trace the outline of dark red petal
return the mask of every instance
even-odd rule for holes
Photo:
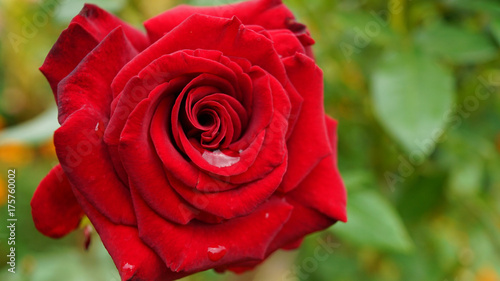
[[[313,60],[302,54],[297,53],[294,57],[289,57],[283,61],[285,65],[290,80],[304,99],[299,116],[295,125],[294,130],[287,142],[290,164],[280,189],[285,192],[292,190],[300,183],[320,161],[332,152],[332,149],[328,134],[324,116],[323,93],[323,77],[322,72],[316,65]]]
[[[114,222],[132,225],[136,223],[129,191],[117,177],[108,152],[102,140],[102,131],[108,122],[111,99],[110,85],[114,76],[124,64],[137,53],[128,43],[120,26],[110,33],[77,67],[71,74],[61,81],[58,91],[61,128],[56,131],[54,139],[59,160],[71,183],[84,194],[91,203],[95,205],[97,209]]]
[[[333,149],[333,153],[321,161],[313,170],[299,185],[295,190],[286,195],[288,199],[291,198],[307,207],[312,208],[336,220],[347,222],[346,204],[347,198],[346,191],[337,166],[337,133],[336,135],[337,122],[326,115],[325,119]]]
[[[294,207],[290,218],[272,242],[268,250],[267,255],[269,255],[278,249],[286,247],[307,235],[327,228],[337,221],[311,208],[306,207],[292,199],[287,198],[286,201]]]
[[[55,134],[56,151],[62,166],[67,173],[70,180],[101,212],[114,222],[121,222],[127,224],[136,224],[130,196],[127,189],[116,175],[112,160],[102,140],[102,133],[108,122],[112,96],[110,90],[110,85],[115,75],[137,52],[128,42],[120,26],[113,31],[90,53],[83,60],[71,74],[61,81],[58,88],[59,104],[59,118],[62,126]],[[109,193],[120,198],[116,201]]]
[[[173,85],[166,84],[161,90],[155,91],[155,94],[139,103],[129,117],[122,133],[119,149],[123,164],[129,176],[131,182],[135,187],[136,192],[132,193],[132,196],[140,196],[153,210],[164,218],[176,223],[185,224],[192,220],[195,216],[191,209],[193,209],[171,188],[167,179],[161,162],[157,155],[149,136],[149,125],[155,110],[161,98],[168,99],[172,102],[175,93],[180,86],[173,83]]]
[[[304,240],[304,237],[300,238],[299,239],[288,244],[283,246],[282,249],[287,250],[291,250],[299,248]]]
[[[107,36],[110,32],[118,27],[122,27],[125,34],[129,41],[130,41],[137,51],[143,51],[149,44],[149,39],[140,31],[113,15],[93,4],[85,4],[80,13],[73,19],[71,23],[77,23],[93,35],[96,40],[100,41]]]
[[[231,183],[235,183],[239,184],[246,183],[265,177],[272,169],[284,161],[286,150],[286,144],[285,135],[288,128],[288,124],[287,120],[290,113],[290,101],[284,90],[277,80],[267,74],[268,84],[266,88],[262,88],[256,87],[255,95],[258,96],[259,92],[271,91],[273,102],[273,116],[271,121],[265,129],[266,134],[262,149],[253,153],[258,153],[256,159],[246,172],[242,174],[232,176],[228,179]],[[255,118],[259,119],[259,110],[256,109],[251,119]],[[229,147],[234,150],[238,149],[239,141]],[[249,140],[246,133],[241,139],[241,141],[247,141],[246,136]],[[247,153],[248,150],[252,151],[253,147],[249,149],[243,149],[243,153]],[[252,127],[250,125],[247,131],[251,132]],[[259,103],[256,103],[255,107],[260,107]]]
[[[74,195],[69,182],[65,174],[60,165],[56,165],[40,183],[33,196],[31,202],[32,214],[35,226],[42,234],[55,238],[61,237],[67,234],[77,228],[84,214]]]
[[[238,57],[245,58],[254,65],[258,65],[275,77],[284,85],[286,81],[286,74],[282,64],[278,55],[274,49],[272,41],[264,36],[244,27],[237,18],[230,19],[200,15],[196,14],[187,19],[166,35],[142,52],[121,71],[113,83],[113,93],[120,93],[131,78],[136,75],[150,63],[163,55],[173,53],[180,50],[195,50],[199,49],[218,50],[227,57]]]
[[[212,174],[224,176],[233,176],[241,174],[247,171],[251,166],[268,172],[273,168],[280,164],[283,160],[284,135],[287,128],[286,117],[289,112],[290,105],[287,97],[283,90],[277,81],[272,77],[256,66],[250,75],[252,78],[254,90],[253,96],[254,100],[253,112],[247,129],[243,136],[237,141],[229,146],[230,151],[237,152],[236,156],[227,155],[227,153],[217,151],[213,152],[208,151],[200,152],[188,143],[188,140],[180,133],[181,142],[186,153],[193,162],[200,168]],[[269,153],[262,153],[260,158],[255,159],[261,152],[256,150],[247,148],[265,128],[267,142],[274,145],[271,147],[263,147]],[[257,178],[261,173],[252,172],[252,180]],[[268,129],[272,120],[276,128]],[[260,160],[260,164],[254,164],[256,160]],[[175,126],[173,126],[174,133],[176,131]],[[245,180],[246,183],[251,180]]]
[[[249,143],[257,137],[270,123],[272,119],[274,110],[274,101],[273,92],[271,86],[273,86],[278,92],[277,94],[279,101],[285,104],[279,97],[282,96],[282,89],[275,85],[275,80],[267,73],[257,66],[253,66],[249,75],[251,78],[253,86],[253,91],[251,94],[253,97],[253,103],[251,108],[249,108],[251,114],[247,129],[243,133],[242,137],[237,141],[231,144],[230,149],[234,151],[243,150],[247,148]]]
[[[81,25],[72,23],[61,34],[47,56],[40,70],[49,82],[57,102],[57,86],[61,80],[69,74],[81,61],[88,53],[97,46],[99,42],[86,30]]]
[[[230,263],[263,259],[267,250],[269,243],[287,220],[291,211],[291,206],[279,199],[272,199],[263,204],[256,210],[249,215],[217,224],[208,224],[194,221],[187,225],[179,225],[163,220],[157,215],[142,201],[133,201],[137,209],[140,237],[160,255],[169,268],[176,272],[182,271],[193,272],[204,270]],[[221,252],[225,251],[225,255],[213,255]],[[168,239],[164,238],[168,235]]]
[[[287,24],[291,18],[293,20],[293,15],[289,9],[283,4],[281,0],[255,0],[253,1],[245,1],[240,3],[211,7],[197,7],[185,5],[180,5],[146,21],[144,24],[151,40],[155,41],[162,37],[165,33],[169,32],[190,16],[194,14],[200,14],[219,17],[231,18],[234,16],[238,17],[245,25],[260,25],[267,29],[279,29],[288,28]]]
[[[287,141],[291,135],[292,134],[296,124],[298,118],[300,118],[300,114],[302,106],[303,100],[302,96],[298,93],[294,86],[289,81],[283,86],[287,93],[290,101],[291,106],[289,119],[288,120],[288,130],[286,136]]]
[[[274,46],[279,55],[280,55],[284,58],[295,55],[296,53],[300,53],[305,54],[305,48],[294,34],[290,30],[286,29],[281,29],[277,30],[270,30],[266,32],[270,35],[270,39],[274,42]]]
[[[262,183],[265,182],[268,175],[273,169],[284,161],[284,155],[286,154],[285,141],[285,134],[288,124],[286,119],[289,114],[290,104],[286,93],[279,83],[272,76],[264,74],[255,76],[256,71],[252,76],[254,81],[255,109],[253,115],[254,125],[263,120],[258,115],[264,115],[262,111],[262,95],[270,90],[273,101],[272,118],[271,122],[267,127],[262,127],[265,123],[258,126],[254,126],[250,125],[245,134],[241,139],[230,146],[233,151],[241,150],[240,155],[242,157],[249,155],[253,153],[252,157],[256,158],[244,173],[222,177],[213,173],[208,177],[202,174],[198,181],[196,188],[201,191],[213,192],[213,190],[223,191],[242,184],[247,184],[258,180]],[[252,138],[255,140],[260,139],[252,134],[256,133],[265,133],[264,140],[262,146],[251,146],[241,149],[237,146],[242,141],[247,141]],[[261,120],[256,123],[255,120]],[[267,83],[260,83],[263,81]]]
[[[119,84],[120,76],[126,76],[128,80],[122,82],[126,83],[126,87],[120,93],[115,100],[113,104],[114,108],[110,122],[110,129],[106,130],[104,138],[107,144],[112,145],[118,144],[120,133],[125,123],[127,117],[133,109],[140,101],[148,96],[151,90],[160,84],[168,81],[177,77],[183,77],[192,79],[193,84],[201,75],[193,79],[192,77],[200,73],[216,75],[228,81],[233,85],[238,85],[240,81],[246,80],[244,79],[239,79],[242,75],[236,75],[234,69],[219,62],[203,57],[198,57],[196,52],[186,50],[165,55],[161,55],[143,69],[140,69],[140,73],[136,76],[132,77],[121,71],[114,80],[113,84]],[[242,87],[249,88],[250,80],[242,83]],[[211,52],[218,53],[220,58],[220,52]],[[176,127],[172,129],[176,132]]]
[[[111,82],[118,71],[130,60],[137,54],[137,51],[131,46],[120,26],[119,27],[109,34],[92,52],[88,54],[72,73],[62,80],[58,86],[58,95],[59,121],[62,125],[65,119],[75,111],[85,107],[90,110],[96,112],[96,123],[109,118],[112,95],[110,89]]]
[[[157,254],[140,239],[137,228],[113,223],[100,214],[90,202],[75,189],[75,194],[79,202],[82,206],[99,235],[103,243],[113,260],[123,281],[156,280],[168,281],[180,279],[188,274],[182,273],[174,273],[166,266]]]
[[[265,178],[240,186],[237,188],[221,192],[204,193],[185,185],[178,179],[179,175],[173,175],[167,174],[170,184],[185,200],[198,209],[211,214],[227,219],[231,219],[235,217],[247,215],[253,211],[273,194],[279,185],[286,170],[287,164],[286,158],[283,163],[270,172]],[[215,192],[218,186],[212,185]]]
[[[286,247],[310,233],[324,229],[335,223],[338,220],[345,222],[347,221],[346,210],[346,191],[339,174],[336,162],[336,122],[332,119],[326,116],[326,123],[331,142],[334,150],[333,154],[321,161],[316,167],[296,189],[285,195],[286,201],[294,206],[290,219],[274,240],[269,250],[268,254],[280,248]]]
[[[84,197],[104,215],[113,222],[118,224],[135,225],[136,220],[129,191],[127,187],[120,181],[114,170],[108,151],[101,138],[95,131],[96,123],[100,122],[99,117],[99,113],[85,107],[70,115],[65,121],[61,128],[56,131],[54,135],[54,141],[58,158],[68,178],[75,189],[80,191]]]
[[[55,44],[50,51],[40,69],[46,77],[50,84],[57,101],[57,84],[72,71],[90,51],[94,48],[114,29],[121,26],[127,38],[132,44],[136,50],[141,51],[149,45],[149,39],[142,33],[121,20],[96,6],[91,4],[86,4],[80,13],[72,20],[67,29],[63,31]]]
[[[335,155],[331,155],[323,159],[304,180],[300,183],[298,187],[286,195],[286,198],[291,198],[309,208],[314,209],[336,220],[347,222],[346,205],[346,191],[337,168],[335,165]]]

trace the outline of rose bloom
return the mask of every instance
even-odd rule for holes
[[[41,69],[51,85],[59,111],[60,128],[55,132],[54,141],[59,163],[40,183],[31,202],[33,218],[38,230],[49,237],[61,237],[77,228],[83,216],[88,216],[112,258],[123,280],[172,280],[207,269],[243,271],[253,268],[276,250],[297,248],[305,235],[327,228],[337,221],[346,221],[346,194],[336,163],[336,122],[323,112],[323,73],[314,62],[311,46],[314,42],[305,26],[297,22],[289,9],[278,0],[256,0],[216,7],[177,6],[145,22],[147,35],[94,5],[86,5],[62,33],[48,55]]]

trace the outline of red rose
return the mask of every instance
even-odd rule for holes
[[[145,22],[147,36],[94,5],[86,5],[60,36],[41,68],[51,85],[57,102],[61,127],[55,132],[54,141],[59,163],[38,186],[31,204],[36,227],[45,235],[58,238],[75,229],[84,214],[89,217],[114,261],[123,280],[171,280],[210,268],[239,271],[251,268],[280,248],[296,248],[305,235],[328,227],[338,220],[346,221],[346,195],[336,164],[336,122],[324,114],[322,72],[315,64],[310,47],[314,43],[304,25],[297,23],[292,14],[279,0],[257,0],[230,5],[206,8],[179,6]]]

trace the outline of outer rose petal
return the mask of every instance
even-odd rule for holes
[[[135,224],[135,217],[129,192],[126,186],[118,179],[107,150],[102,140],[101,127],[106,126],[109,116],[111,97],[110,84],[114,76],[122,66],[137,53],[128,43],[121,28],[117,28],[112,32],[89,54],[85,58],[71,74],[61,81],[58,92],[59,98],[59,116],[62,127],[57,130],[54,136],[54,141],[59,160],[71,183],[86,196],[89,201],[103,214],[113,222],[131,225]]]
[[[292,198],[296,201],[308,207],[316,210],[334,219],[347,222],[346,205],[346,191],[339,173],[336,162],[337,155],[336,150],[336,132],[337,122],[327,116],[326,120],[330,137],[334,150],[333,154],[322,160],[304,180],[300,183],[298,187],[291,192],[287,194],[287,198]]]
[[[68,28],[62,32],[60,36],[45,59],[44,64],[40,67],[40,71],[44,74],[50,85],[56,99],[56,103],[58,103],[57,94],[57,87],[60,81],[70,73],[80,62],[99,42],[91,34],[78,24],[70,24]]]
[[[137,211],[140,237],[158,253],[169,267],[175,272],[184,271],[192,273],[234,262],[243,262],[251,260],[262,260],[265,256],[269,243],[280,229],[284,222],[288,220],[291,210],[291,206],[282,200],[274,198],[262,205],[250,215],[226,221],[219,224],[208,224],[194,221],[187,225],[179,225],[163,220],[157,215],[141,200],[134,201]],[[208,252],[211,247],[218,248],[223,247],[227,252],[218,259],[211,259]],[[164,238],[169,234],[169,239]]]
[[[274,42],[274,46],[277,52],[284,58],[295,55],[296,53],[300,53],[305,54],[305,50],[303,46],[296,36],[288,29],[280,29],[278,30],[274,30],[266,31],[269,35],[271,40]]]
[[[118,27],[122,27],[125,34],[137,51],[143,51],[149,44],[149,40],[142,32],[113,15],[93,4],[85,4],[79,15],[78,15],[71,21],[79,24],[92,34],[96,40],[100,41],[107,36],[110,32]]]
[[[207,16],[196,14],[188,18],[174,29],[141,53],[133,60],[122,69],[113,82],[112,88],[115,95],[121,92],[130,79],[136,75],[148,65],[161,56],[181,50],[193,50],[202,49],[219,51],[228,57],[240,57],[245,58],[254,65],[258,65],[275,77],[282,85],[286,84],[287,80],[286,74],[280,59],[273,46],[273,42],[264,36],[244,27],[239,19],[235,18],[230,19]]]
[[[159,39],[166,33],[170,31],[190,16],[194,14],[200,14],[220,17],[231,18],[234,16],[238,17],[244,24],[260,25],[267,29],[284,29],[288,27],[287,23],[294,17],[291,11],[283,4],[281,0],[256,0],[220,6],[210,7],[197,7],[185,5],[178,6],[150,19],[144,23],[149,36],[153,42]]]
[[[302,54],[297,53],[295,56],[284,59],[284,63],[290,80],[304,99],[300,114],[295,125],[294,130],[287,142],[287,147],[289,151],[289,157],[290,165],[281,185],[280,189],[286,192],[293,190],[302,179],[309,174],[319,161],[331,153],[332,149],[327,130],[324,117],[325,116],[323,104],[323,77],[322,72],[317,66],[312,59]]]
[[[119,27],[107,35],[106,38],[82,60],[75,70],[59,83],[57,97],[58,97],[59,121],[62,125],[67,117],[75,111],[85,107],[95,110],[97,116],[94,117],[101,119],[96,121],[103,121],[108,119],[110,114],[110,107],[112,98],[110,88],[111,82],[118,71],[129,61],[138,54],[126,38],[122,28]]]
[[[75,189],[75,195],[85,212],[96,229],[102,241],[112,258],[118,270],[123,281],[130,281],[155,280],[167,281],[179,279],[187,275],[183,273],[175,273],[168,269],[155,252],[144,243],[139,237],[137,228],[121,225],[114,224],[101,215],[86,199],[86,198]]]
[[[43,234],[55,238],[62,237],[78,227],[80,221],[84,214],[74,195],[69,182],[65,174],[60,165],[56,165],[41,182],[35,192],[31,201],[32,213],[33,218],[36,228]]]
[[[129,190],[118,178],[113,168],[108,152],[101,139],[96,133],[94,129],[96,120],[93,116],[95,113],[84,108],[75,112],[65,121],[64,125],[55,132],[54,137],[54,141],[58,158],[72,185],[78,190],[104,215],[113,222],[118,224],[135,225],[136,221]]]
[[[266,258],[277,250],[284,248],[289,249],[290,247],[297,246],[298,241],[305,236],[311,233],[323,230],[329,227],[337,221],[330,218],[313,209],[305,207],[292,199],[287,199],[286,201],[293,206],[293,210],[289,219],[273,240],[266,253]],[[252,269],[260,263],[252,260],[251,262],[236,263],[223,266],[216,269],[218,271],[230,270],[236,273],[241,273]]]
[[[127,37],[138,52],[149,46],[149,41],[147,37],[139,31],[114,16],[94,5],[90,4],[86,4],[79,14],[71,22],[69,26],[60,36],[49,53],[40,69],[49,82],[53,91],[57,101],[57,84],[72,71],[88,53],[114,29],[121,25]]]

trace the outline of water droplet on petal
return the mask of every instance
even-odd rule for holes
[[[269,213],[265,213],[265,218],[268,219],[269,217]]]
[[[96,135],[101,139],[104,134],[104,129],[105,131],[104,124],[102,121],[100,121],[98,122],[97,123],[95,127],[95,131]]]
[[[209,247],[208,250],[208,256],[211,261],[215,262],[223,258],[227,252],[227,249],[223,246],[219,246],[221,245],[214,247]]]
[[[241,157],[233,157],[225,154],[221,151],[220,150],[219,150],[212,151],[204,151],[203,155],[202,156],[209,164],[215,166],[219,168],[232,166],[238,162],[239,162],[240,158]]]
[[[134,276],[135,272],[135,267],[137,266],[133,265],[129,264],[130,263],[126,263],[122,266],[121,271],[122,279],[124,280],[128,280],[132,278]]]

